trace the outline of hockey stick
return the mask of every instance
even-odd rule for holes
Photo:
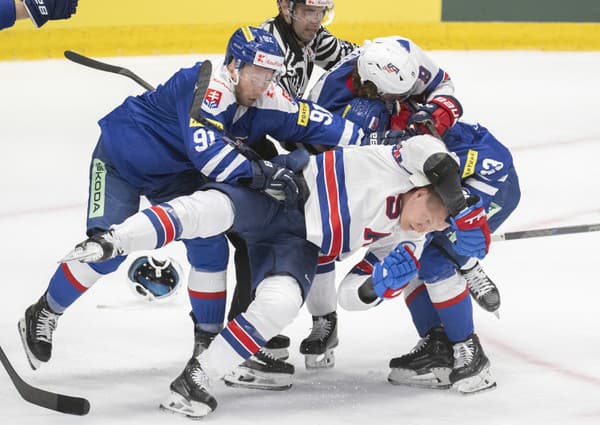
[[[21,378],[12,366],[1,347],[0,348],[0,360],[20,395],[27,401],[33,404],[52,410],[67,414],[78,415],[86,415],[90,409],[90,404],[88,400],[84,398],[70,396],[46,391],[28,384]]]
[[[154,90],[155,88],[133,72],[126,68],[108,64],[90,58],[69,50],[64,52],[64,56],[75,63],[95,69],[122,75],[132,79],[147,90]]]
[[[510,240],[531,238],[551,236],[571,234],[591,232],[600,231],[600,223],[595,224],[579,225],[571,226],[548,228],[520,231],[510,232],[499,234],[492,234],[491,239],[493,241],[501,241]]]
[[[218,124],[207,119],[201,115],[201,107],[209,85],[212,72],[212,65],[210,61],[206,60],[201,63],[198,75],[191,108],[190,109],[190,117],[204,126],[208,126],[217,130],[222,134],[225,142],[239,150],[251,159],[262,159],[259,155],[246,145],[239,141],[233,136],[227,133],[225,129],[218,125]],[[154,90],[155,88],[129,69],[101,62],[72,51],[68,50],[63,53],[66,58],[78,64],[98,70],[119,74],[130,78],[139,84],[147,90]]]
[[[190,117],[204,126],[213,128],[220,132],[223,136],[223,140],[230,145],[252,160],[258,160],[263,159],[256,152],[245,144],[241,142],[234,136],[230,134],[223,128],[222,124],[206,118],[202,115],[201,110],[209,85],[212,73],[212,63],[208,60],[204,60],[201,65],[198,72],[192,104],[189,113]]]

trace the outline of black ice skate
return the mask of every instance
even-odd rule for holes
[[[57,322],[60,315],[53,312],[48,305],[45,293],[37,302],[26,309],[24,317],[18,323],[18,327],[22,342],[31,368],[35,370],[39,368],[42,362],[47,362],[51,359],[53,333],[57,326]]]
[[[451,385],[449,378],[453,365],[453,348],[442,327],[436,327],[427,332],[427,333],[408,354],[395,358],[391,359],[389,366],[391,370],[387,380],[392,384],[414,386],[414,387],[440,389],[448,389]]]
[[[495,314],[499,319],[500,295],[499,290],[492,280],[487,275],[478,262],[475,266],[467,270],[459,270],[467,282],[471,296],[472,296],[480,307],[487,311]]]
[[[495,387],[496,383],[489,370],[490,363],[482,348],[477,335],[473,332],[466,341],[453,344],[454,358],[454,366],[449,378],[452,383],[452,388],[463,394],[470,394]]]
[[[168,398],[160,404],[160,409],[167,412],[182,415],[194,419],[202,418],[217,408],[217,401],[208,391],[210,384],[208,376],[206,375],[197,359],[193,356],[188,362],[184,370],[170,385],[170,394]]]
[[[59,261],[62,262],[79,261],[85,263],[99,262],[108,260],[123,254],[119,241],[118,241],[111,230],[107,232],[95,234],[84,241],[76,245],[74,249]]]
[[[272,390],[286,390],[291,388],[295,369],[293,365],[282,360],[274,358],[269,351],[262,348],[233,371],[223,378],[226,384],[229,386],[253,389]]]
[[[313,316],[313,326],[311,332],[308,337],[303,340],[300,346],[300,353],[305,354],[305,365],[307,369],[329,368],[334,367],[335,363],[334,348],[338,346],[337,327],[337,314],[335,311],[324,316]]]
[[[212,342],[216,336],[218,334],[204,331],[197,328],[197,322],[192,311],[189,314],[194,324],[194,342],[193,357],[196,357],[209,347]]]
[[[263,351],[266,351],[271,354],[272,357],[279,360],[287,360],[289,357],[289,352],[290,340],[287,336],[279,334],[269,340],[263,348]]]

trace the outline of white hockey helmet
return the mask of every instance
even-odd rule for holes
[[[363,47],[357,62],[358,72],[361,82],[371,81],[376,86],[379,95],[397,95],[406,96],[410,94],[417,81],[419,74],[419,68],[417,62],[407,49],[402,45],[398,41],[395,37],[384,37],[375,39],[371,42],[366,43]]]

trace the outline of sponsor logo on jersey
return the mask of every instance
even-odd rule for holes
[[[473,150],[469,150],[467,154],[467,157],[465,163],[464,169],[462,175],[463,179],[469,176],[474,174],[478,157],[478,152]]]
[[[102,217],[104,215],[105,193],[105,188],[106,168],[104,162],[96,158],[92,162],[91,178],[90,199],[88,218]]]
[[[309,121],[310,113],[310,108],[307,104],[303,102],[299,102],[299,108],[298,115],[297,124],[301,126],[307,126]]]
[[[223,130],[224,127],[222,123],[216,120],[215,120],[207,118],[204,118],[214,126],[221,130]],[[204,127],[204,125],[193,118],[190,118],[189,127]]]
[[[203,103],[206,107],[213,109],[218,107],[221,100],[222,94],[220,91],[210,88],[206,91],[205,97]]]

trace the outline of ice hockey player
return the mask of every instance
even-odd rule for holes
[[[325,27],[333,21],[334,13],[334,0],[277,0],[278,15],[264,22],[261,27],[274,35],[283,53],[285,70],[279,82],[292,96],[299,97],[303,96],[316,66],[328,70],[350,52],[357,48],[355,44],[336,38]],[[258,358],[251,358],[223,380],[229,385],[246,388],[265,389],[285,389],[291,386],[294,366],[281,360],[285,360],[289,355],[289,338],[283,335],[277,335],[257,354]],[[228,315],[229,320],[246,310],[251,300],[251,287],[247,254],[243,240],[230,232],[229,240],[235,247],[236,284]],[[264,140],[255,146],[265,160],[278,155],[275,147],[270,141]],[[296,147],[288,143],[284,143],[287,149]]]
[[[396,36],[377,39],[348,56],[336,67],[322,76],[309,95],[312,100],[318,99],[329,109],[359,124],[367,131],[381,130],[387,128],[405,128],[409,126],[421,132],[430,132],[423,123],[430,121],[435,127],[434,132],[443,139],[462,113],[460,103],[453,97],[454,87],[447,73],[442,70],[410,40]],[[520,196],[517,176],[512,165],[512,158],[508,150],[489,134],[485,128],[477,126],[471,128],[466,124],[461,124],[461,128],[453,133],[449,150],[462,154],[461,165],[469,157],[469,168],[464,171],[463,176],[472,186],[483,187],[483,191],[474,190],[489,208],[492,197],[501,186],[505,189],[497,193],[493,212],[498,212],[497,204],[505,204],[501,214],[496,217],[494,231],[516,207]],[[310,368],[334,366],[333,348],[337,345],[337,324],[333,260],[322,259],[306,305],[313,316],[313,331],[301,344],[301,351],[306,357],[306,365]],[[471,260],[461,258],[458,262],[461,268],[459,272],[467,278],[470,292],[480,305],[488,311],[497,311],[500,303],[498,290],[475,259]],[[484,146],[489,142],[490,146],[483,148],[488,156],[480,155],[477,162],[477,152],[469,150],[468,145],[474,141]],[[390,108],[398,109],[390,122]],[[498,172],[489,169],[493,162],[498,168]]]
[[[298,190],[291,180],[289,170],[259,159],[251,160],[228,144],[219,128],[223,128],[248,147],[268,133],[283,140],[344,146],[368,143],[373,141],[352,123],[332,114],[309,101],[296,102],[275,82],[282,69],[283,58],[274,37],[266,31],[251,27],[243,27],[234,32],[228,43],[224,64],[214,69],[202,106],[202,113],[214,126],[205,126],[191,119],[189,114],[200,63],[177,72],[164,84],[139,96],[127,98],[124,103],[100,120],[101,135],[92,157],[87,225],[89,236],[107,230],[112,224],[119,223],[139,209],[140,196],[144,195],[153,203],[161,203],[178,196],[192,193],[208,181],[227,182],[243,182],[256,190],[283,189],[289,191]],[[126,257],[121,256],[99,264],[61,264],[51,278],[47,289],[37,302],[28,308],[18,324],[30,365],[35,369],[50,359],[53,333],[59,318],[65,310],[103,276],[116,270]],[[228,246],[224,235],[211,238],[183,238],[191,268],[188,281],[188,288],[194,316],[201,330],[214,335],[221,330],[224,320],[226,280],[225,272],[228,260]],[[387,135],[382,133],[378,143],[383,143]]]
[[[42,26],[49,20],[69,19],[76,11],[78,0],[0,0],[0,30],[14,26],[16,20],[25,19],[29,17],[37,29]]]
[[[172,382],[170,396],[160,405],[163,409],[194,418],[205,416],[216,408],[217,402],[210,392],[210,385],[254,353],[293,320],[310,288],[320,253],[341,258],[367,244],[376,263],[372,275],[364,276],[364,283],[381,301],[399,295],[406,284],[417,275],[419,264],[418,259],[429,232],[446,228],[449,224],[456,232],[455,250],[465,255],[483,257],[488,250],[490,238],[486,217],[480,200],[473,203],[462,192],[457,162],[448,152],[442,142],[428,135],[420,135],[394,146],[370,146],[358,149],[337,149],[310,158],[304,167],[306,151],[300,150],[282,158],[286,167],[298,171],[294,179],[303,190],[299,198],[287,196],[286,203],[239,185],[209,183],[199,192],[172,200],[136,214],[104,233],[98,233],[79,244],[62,261],[104,261],[140,249],[154,249],[178,238],[212,237],[230,230],[236,231],[246,240],[250,256],[254,292],[255,296],[247,311],[234,318],[199,355],[191,358],[182,373]],[[165,229],[170,229],[173,237],[166,237]]]

